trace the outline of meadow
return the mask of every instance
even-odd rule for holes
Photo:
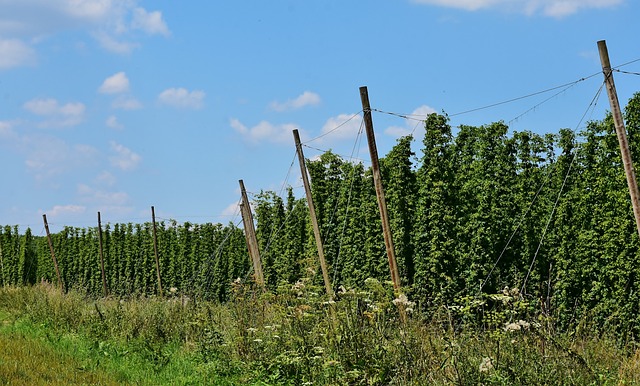
[[[243,384],[266,385],[479,385],[547,384],[560,385],[640,385],[640,351],[634,342],[622,342],[615,335],[595,334],[586,319],[571,333],[558,332],[543,318],[521,320],[525,308],[512,289],[465,309],[445,308],[427,318],[413,313],[411,301],[392,298],[391,285],[370,279],[363,290],[341,290],[336,301],[329,301],[319,294],[321,288],[300,281],[276,296],[239,283],[233,287],[232,300],[224,304],[195,300],[179,296],[164,298],[94,299],[78,292],[61,293],[58,288],[45,284],[28,287],[3,287],[0,291],[0,384],[21,385],[53,384],[228,385]],[[409,317],[404,322],[399,318],[398,305],[403,306]]]

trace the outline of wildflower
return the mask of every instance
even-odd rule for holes
[[[414,302],[409,301],[406,295],[405,294],[401,294],[400,296],[392,301],[394,305],[399,306],[397,305],[401,305],[405,307],[411,308],[416,305],[415,304]]]
[[[505,330],[508,331],[518,331],[522,329],[522,326],[517,323],[509,323],[505,326]]]
[[[247,332],[252,333],[257,331],[257,329],[252,327],[251,328],[247,328]]]
[[[484,357],[479,367],[479,371],[483,373],[491,371],[494,369],[494,366],[490,357]]]
[[[262,339],[257,338],[253,340],[253,341],[257,343],[261,343],[262,341]]]
[[[297,291],[299,291],[305,288],[305,284],[301,281],[299,280],[292,286],[292,290]]]
[[[522,320],[518,320],[517,322],[513,322],[506,325],[505,326],[505,330],[508,331],[513,331],[526,330],[530,328],[530,323],[526,321]]]

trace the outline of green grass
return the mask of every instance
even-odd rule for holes
[[[275,296],[241,286],[234,288],[234,300],[224,305],[178,298],[106,299],[95,300],[78,293],[62,294],[54,288],[44,285],[26,288],[0,288],[0,384],[25,385],[137,384],[142,385],[426,385],[502,385],[525,384],[572,385],[640,385],[640,351],[634,342],[619,342],[616,336],[592,335],[583,332],[554,332],[552,321],[537,318],[513,328],[521,318],[521,305],[507,301],[485,312],[485,321],[459,324],[464,315],[454,315],[449,307],[427,318],[414,315],[403,324],[386,288],[371,280],[363,291],[344,291],[336,303],[327,302],[315,287],[301,283]],[[477,316],[476,311],[465,309],[468,319]]]
[[[134,342],[123,344],[113,341],[104,341],[98,342],[82,334],[63,332],[45,324],[35,324],[22,317],[18,318],[5,312],[0,312],[0,385],[110,385],[125,384],[148,385],[196,385],[200,384],[229,385],[235,384],[240,381],[232,377],[218,376],[215,372],[215,363],[203,363],[194,352],[189,352],[174,344],[167,344],[157,352],[144,345]]]

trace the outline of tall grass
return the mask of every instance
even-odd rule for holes
[[[111,358],[135,358],[147,373],[131,375],[121,368],[95,365],[96,370],[119,373],[119,381],[144,383],[144,379],[170,384],[177,379],[193,383],[229,382],[235,384],[346,385],[426,385],[473,384],[498,385],[529,384],[579,385],[592,384],[640,384],[640,351],[633,342],[620,343],[615,336],[597,336],[584,329],[578,334],[554,332],[550,320],[528,320],[515,302],[510,303],[501,298],[501,305],[485,309],[485,321],[461,324],[460,310],[448,306],[430,317],[411,315],[411,302],[403,304],[411,317],[402,323],[388,287],[370,279],[363,290],[340,291],[337,302],[330,301],[320,294],[321,289],[303,281],[280,289],[277,296],[248,286],[234,285],[232,301],[222,304],[196,301],[178,296],[167,299],[151,298],[95,300],[74,292],[64,294],[47,285],[24,288],[0,288],[0,309],[6,313],[5,320],[26,320],[56,334],[86,337],[91,350]],[[479,312],[469,307],[465,313]]]

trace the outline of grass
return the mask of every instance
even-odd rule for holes
[[[230,377],[220,377],[213,372],[214,367],[203,364],[194,353],[184,351],[174,345],[165,345],[158,354],[145,346],[139,347],[136,343],[120,344],[114,341],[96,341],[87,336],[75,333],[63,332],[46,324],[35,324],[24,318],[16,319],[3,311],[0,316],[2,326],[0,330],[0,385],[116,385],[125,384],[148,385],[195,385],[199,384],[232,385],[238,381]]]
[[[63,294],[47,285],[24,288],[1,288],[0,296],[0,384],[22,385],[55,384],[224,385],[246,384],[263,385],[478,385],[546,384],[561,385],[640,385],[640,352],[634,342],[619,343],[615,337],[554,332],[550,320],[521,320],[520,306],[503,300],[504,308],[493,307],[483,323],[459,324],[463,317],[446,307],[427,318],[414,315],[403,324],[385,286],[369,280],[366,288],[360,291],[343,291],[335,304],[319,294],[319,289],[302,282],[281,289],[278,295],[267,294],[239,285],[234,288],[234,300],[226,304],[198,302],[178,297],[167,299],[91,299],[78,293]]]

